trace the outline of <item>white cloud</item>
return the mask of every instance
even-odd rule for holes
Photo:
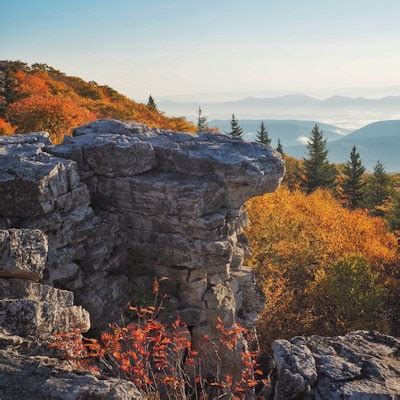
[[[306,145],[308,142],[308,137],[304,136],[300,136],[297,138],[297,142],[299,142],[301,144]]]

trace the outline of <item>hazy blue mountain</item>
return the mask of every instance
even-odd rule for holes
[[[362,159],[367,168],[371,170],[378,160],[384,163],[387,170],[391,172],[400,172],[400,120],[392,120],[390,121],[381,121],[370,124],[351,133],[337,140],[328,143],[329,155],[330,160],[334,162],[344,162],[348,159],[352,146],[356,145]],[[285,152],[297,158],[303,157],[306,153],[306,147],[302,145],[288,146],[284,148]]]
[[[212,102],[202,105],[212,112],[215,109],[228,109],[234,112],[239,110],[243,107],[263,107],[267,106],[272,108],[287,107],[303,108],[312,106],[320,108],[341,107],[364,107],[368,108],[375,107],[400,107],[400,96],[388,96],[381,98],[347,97],[348,96],[332,96],[325,99],[319,99],[304,95],[294,94],[275,97],[257,98],[259,97],[247,97],[232,101]],[[183,109],[188,109],[192,112],[199,106],[199,102],[184,102],[164,101],[159,104],[164,108],[177,107]]]
[[[352,132],[340,140],[353,140],[356,138],[373,138],[373,137],[377,138],[381,137],[400,136],[400,120],[389,120],[385,121],[380,121],[369,124],[359,129]]]
[[[323,131],[328,140],[337,140],[342,137],[343,134],[348,133],[348,131],[339,127],[314,121],[286,120],[265,119],[264,122],[272,140],[274,147],[276,144],[278,139],[280,139],[283,145],[295,145],[304,142],[309,135],[313,127],[318,124]],[[244,139],[250,141],[256,140],[256,131],[259,130],[261,120],[254,120],[242,119],[238,121],[244,132]],[[213,120],[209,122],[209,126],[215,126],[219,128],[221,132],[230,132],[230,120]]]
[[[159,108],[171,115],[184,116],[192,120],[196,119],[196,111],[200,105],[209,119],[229,119],[233,112],[238,119],[283,119],[316,120],[325,121],[335,126],[339,126],[353,130],[371,121],[395,119],[399,114],[400,106],[400,95],[374,98],[339,96],[333,96],[323,99],[319,99],[304,95],[292,94],[275,97],[246,97],[235,101],[205,102],[201,104],[197,102],[180,102],[168,101],[159,103]]]

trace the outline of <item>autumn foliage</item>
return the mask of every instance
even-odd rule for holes
[[[282,187],[272,194],[268,194],[250,200],[247,205],[250,222],[247,232],[252,247],[252,255],[248,261],[257,273],[267,298],[267,305],[259,325],[259,333],[265,344],[278,337],[292,337],[299,334],[338,334],[346,330],[365,328],[376,328],[386,332],[388,329],[383,316],[385,305],[385,267],[397,263],[397,238],[389,232],[383,219],[369,216],[365,210],[351,211],[341,206],[329,191],[318,190],[309,195]],[[359,301],[353,311],[358,307],[358,315],[351,314],[339,300],[361,292],[366,296],[359,295]],[[372,309],[379,313],[371,315]],[[378,293],[371,288],[378,288]]]
[[[154,127],[179,131],[195,132],[195,126],[182,118],[173,118],[165,116],[162,112],[131,100],[109,87],[100,85],[94,82],[86,82],[79,78],[67,76],[61,72],[43,64],[34,64],[31,68],[21,63],[10,63],[10,67],[7,71],[7,83],[4,111],[2,116],[11,126],[6,131],[14,130],[18,133],[25,133],[35,131],[48,131],[53,142],[57,143],[61,142],[64,136],[71,134],[73,128],[96,119],[107,118],[114,118],[126,121],[135,121]],[[4,123],[0,122],[0,133]]]
[[[17,132],[30,132],[47,131],[50,135],[50,137],[54,143],[58,143],[62,142],[64,136],[70,134],[73,128],[96,119],[95,115],[86,109],[78,106],[70,99],[65,99],[54,96],[49,96],[33,95],[21,99],[12,104],[8,110],[8,115],[10,120],[17,127]]]
[[[189,331],[185,323],[178,318],[171,324],[160,322],[157,317],[162,304],[158,306],[142,307],[129,307],[136,316],[135,321],[122,327],[111,323],[109,331],[102,334],[99,340],[82,337],[79,332],[72,332],[57,334],[50,346],[61,352],[62,357],[73,362],[77,369],[86,370],[106,376],[123,378],[132,382],[144,397],[154,399],[185,399],[189,398],[202,399],[229,398],[238,400],[246,398],[260,382],[254,378],[264,374],[258,369],[255,359],[258,354],[247,350],[240,352],[242,368],[240,376],[225,375],[219,374],[220,366],[216,366],[212,374],[205,371],[206,357],[212,357],[214,364],[223,354],[236,352],[244,336],[251,336],[245,329],[237,325],[227,327],[218,319],[215,329],[218,334],[217,339],[203,337],[208,349],[213,349],[206,354],[201,354],[192,347]],[[156,295],[158,296],[158,284],[155,280]]]
[[[0,135],[11,135],[15,132],[15,128],[9,123],[2,118],[0,118]]]

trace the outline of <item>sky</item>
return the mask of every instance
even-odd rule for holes
[[[0,0],[0,59],[8,59],[46,63],[68,74],[107,84],[137,100],[144,100],[150,93],[156,98],[183,95],[201,96],[208,93],[254,93],[279,91],[308,92],[329,88],[335,95],[345,88],[359,88],[400,86],[400,0],[249,0],[245,1],[225,0],[142,0]]]

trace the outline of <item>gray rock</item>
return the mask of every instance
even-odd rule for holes
[[[0,279],[0,299],[24,299],[50,303],[59,305],[63,307],[68,307],[73,306],[74,297],[72,292],[65,290],[57,289],[53,287],[30,281],[23,279]]]
[[[18,134],[6,136],[0,136],[0,145],[3,146],[15,144],[29,144],[36,145],[41,148],[45,147],[47,145],[51,145],[51,140],[50,142],[49,134],[45,132],[36,132],[38,133],[22,134]]]
[[[121,135],[139,137],[144,143],[150,143],[154,150],[158,161],[159,168],[164,171],[200,176],[215,176],[226,183],[228,190],[226,198],[227,205],[232,207],[240,206],[250,197],[274,190],[282,177],[284,170],[283,165],[278,154],[269,148],[245,142],[232,139],[224,135],[203,133],[196,136],[187,134],[164,131],[155,132],[144,128],[138,124],[128,124],[113,120],[104,120],[90,123],[76,130],[75,135],[80,136],[94,134],[100,136],[106,133],[110,134],[114,132]]]
[[[90,324],[89,313],[80,306],[75,306],[63,307],[56,303],[43,302],[27,299],[9,299],[5,300],[0,300],[0,326],[7,330],[10,334],[25,337],[46,337],[52,334],[60,332],[71,332],[75,330],[82,332],[87,332],[90,328]]]
[[[230,285],[234,287],[238,319],[242,325],[250,329],[254,327],[258,319],[260,314],[264,308],[265,302],[265,298],[263,293],[256,281],[254,275],[250,269],[243,267],[238,271],[232,271],[231,276]]]
[[[13,354],[0,349],[0,391],[2,400],[20,400],[24,399],[35,400],[132,400],[138,400],[143,398],[132,383],[119,379],[101,379],[91,374],[71,371],[71,368],[57,360],[46,357],[30,357]]]
[[[58,159],[42,151],[42,146],[30,143],[30,135],[27,136],[28,143],[10,144],[1,147],[0,156],[0,199],[0,215],[4,217],[26,217],[35,216],[52,211],[56,205],[58,198],[74,188],[77,184],[79,179],[76,168],[71,161]]]
[[[47,255],[47,239],[41,231],[37,230],[29,230],[12,229],[8,230],[0,230],[0,277],[13,277],[30,279],[36,281],[42,277]]]
[[[157,163],[154,151],[149,143],[145,143],[136,137],[130,137],[122,135],[89,133],[89,134],[76,137],[74,140],[65,140],[63,144],[58,146],[47,147],[47,151],[62,158],[67,158],[76,161],[80,169],[88,171],[92,174],[97,174],[112,177],[119,176],[132,176],[152,169],[157,166]]]
[[[90,275],[86,280],[84,290],[78,290],[76,293],[76,303],[82,305],[90,313],[92,326],[96,331],[103,330],[108,326],[108,323],[113,322],[121,323],[123,320],[123,314],[127,305],[133,296],[132,289],[127,276],[123,275],[107,275],[107,273],[102,272]]]
[[[146,303],[153,276],[163,276],[169,279],[161,281],[161,290],[168,294],[161,315],[168,321],[180,316],[194,331],[198,326],[210,331],[219,317],[227,326],[244,321],[253,330],[261,300],[256,296],[250,271],[243,272],[243,259],[246,253],[246,243],[242,234],[247,218],[243,205],[252,196],[274,190],[282,179],[284,168],[281,157],[269,148],[219,135],[204,134],[192,135],[149,128],[143,125],[112,120],[94,121],[75,130],[73,137],[67,137],[62,145],[52,146],[45,135],[36,134],[0,140],[0,226],[41,230],[48,238],[48,255],[42,283],[73,291],[76,302],[90,313],[92,333],[105,330],[110,322],[122,322],[125,317],[126,304],[133,301]],[[87,328],[84,310],[72,305],[72,299],[62,291],[52,290],[47,286],[24,285],[20,282],[0,283],[4,326],[15,335],[43,336],[54,331],[58,323],[60,329]],[[19,321],[14,317],[19,309],[22,317]]]
[[[385,399],[392,400],[400,398],[400,342],[396,338],[380,334],[376,332],[356,331],[343,336],[333,337],[297,337],[289,341],[285,340],[277,340],[272,344],[274,360],[277,366],[277,379],[275,383],[275,399],[312,399],[321,400],[325,399],[340,400],[344,399],[359,400],[369,399],[374,400]]]

